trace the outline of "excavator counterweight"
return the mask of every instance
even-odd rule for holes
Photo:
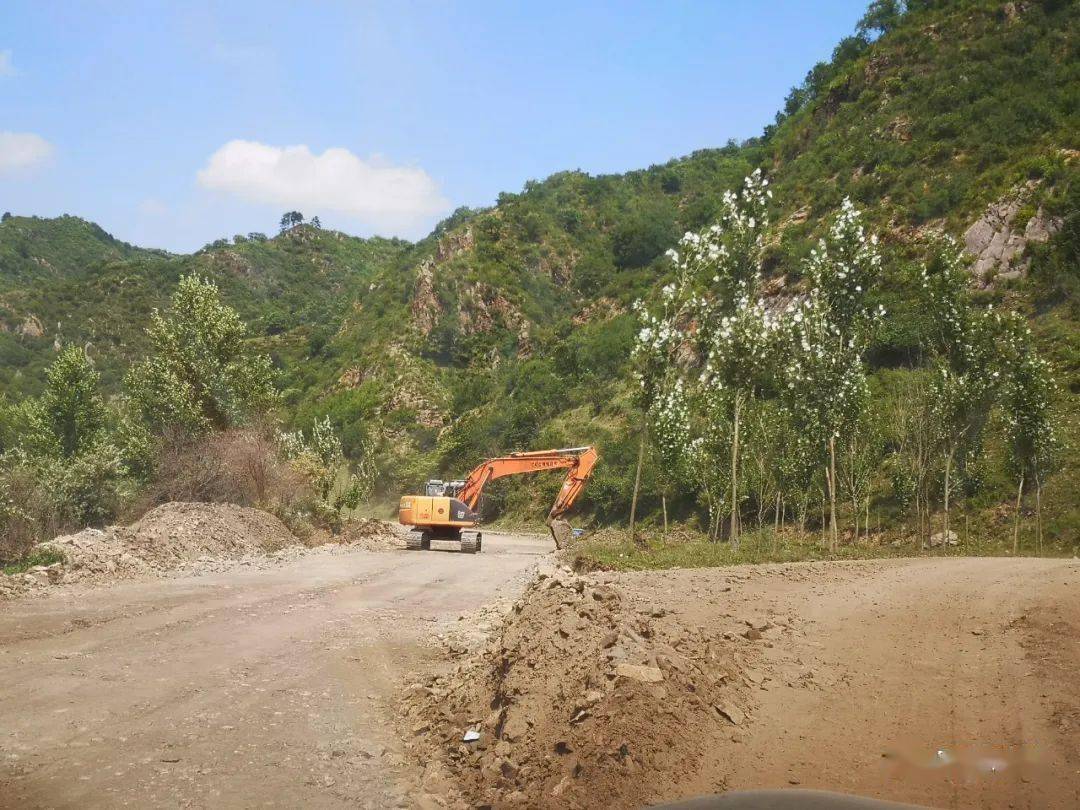
[[[562,517],[572,506],[580,494],[599,457],[594,446],[512,453],[506,456],[486,460],[472,470],[466,479],[458,481],[430,480],[423,495],[407,495],[402,497],[399,506],[399,522],[412,528],[407,539],[408,548],[418,550],[429,549],[432,539],[459,541],[462,551],[474,553],[482,549],[482,533],[477,530],[480,523],[479,510],[480,499],[486,485],[501,477],[560,469],[567,469],[566,477],[546,521],[557,548],[563,548],[573,534],[570,524]]]

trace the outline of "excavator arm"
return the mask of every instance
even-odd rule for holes
[[[598,454],[593,446],[512,453],[507,456],[487,460],[471,471],[458,497],[472,510],[476,510],[484,488],[489,482],[506,476],[558,469],[568,469],[567,475],[554,504],[548,514],[547,523],[557,547],[562,549],[571,534],[569,524],[561,518],[572,506],[584,487],[598,459]]]

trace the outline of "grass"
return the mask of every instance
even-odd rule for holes
[[[53,550],[38,550],[31,552],[22,558],[4,566],[0,570],[4,575],[11,575],[23,573],[36,566],[46,566],[63,561],[64,557],[60,552]]]
[[[821,543],[820,533],[812,532],[803,535],[791,530],[783,530],[775,535],[771,527],[743,534],[738,550],[726,542],[709,542],[702,533],[680,527],[670,532],[667,540],[662,539],[655,530],[646,530],[644,547],[633,544],[626,529],[609,529],[586,536],[572,551],[573,567],[578,570],[620,570],[624,571],[711,567],[782,562],[906,558],[917,556],[952,557],[1011,556],[1011,532],[1001,532],[994,535],[978,533],[966,541],[961,523],[961,543],[956,546],[926,550],[914,538],[883,534],[880,540],[841,545],[834,554]],[[1076,546],[1046,544],[1041,555],[1033,555],[1031,544],[1021,546],[1020,556],[1076,556]]]

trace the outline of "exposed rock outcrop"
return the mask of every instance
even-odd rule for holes
[[[469,286],[463,290],[461,305],[458,315],[461,332],[466,335],[489,332],[499,324],[517,335],[519,357],[528,357],[532,350],[529,332],[529,322],[520,309],[506,298],[495,288],[487,284],[477,283]]]
[[[435,260],[428,258],[421,262],[418,269],[413,298],[410,308],[411,319],[424,336],[429,335],[437,322],[442,310],[441,305],[434,289],[434,274]]]
[[[26,337],[38,338],[44,336],[44,328],[40,320],[33,313],[28,313],[22,323],[15,330],[17,333]]]
[[[605,296],[598,299],[584,307],[581,311],[574,316],[572,320],[575,325],[581,325],[593,321],[608,321],[626,312],[625,308],[615,300]]]
[[[1018,222],[1018,216],[1027,204],[1037,186],[1036,182],[1029,182],[1017,192],[990,205],[986,212],[964,232],[965,251],[976,258],[971,271],[984,286],[1000,281],[1016,278],[1027,272],[1031,257],[1023,257],[1027,243],[1045,242],[1062,227],[1062,219],[1049,216],[1041,205],[1026,222]]]
[[[450,232],[441,237],[437,245],[434,259],[436,263],[442,263],[472,251],[475,245],[475,241],[472,226],[468,225],[463,230]]]

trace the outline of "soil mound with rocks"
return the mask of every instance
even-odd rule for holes
[[[116,578],[166,572],[203,559],[236,559],[248,554],[274,552],[298,541],[281,521],[271,514],[255,509],[228,504],[191,503],[175,502],[157,506],[130,527],[113,526],[104,530],[88,529],[41,544],[41,548],[54,550],[64,554],[65,581],[75,581],[94,576]]]
[[[523,807],[594,807],[600,795],[606,807],[639,807],[648,802],[710,788],[694,783],[709,740],[747,722],[748,710],[740,673],[745,661],[719,629],[687,626],[663,607],[622,591],[608,574],[577,576],[567,573],[541,577],[529,587],[480,654],[448,675],[433,677],[405,689],[403,712],[414,755],[425,764],[424,791],[462,806]]]
[[[350,520],[336,536],[324,531],[311,535],[302,543],[277,517],[261,510],[222,503],[172,502],[154,508],[131,526],[111,526],[104,529],[88,529],[38,544],[37,550],[59,552],[64,561],[10,576],[0,575],[0,596],[15,596],[52,584],[84,583],[93,585],[126,578],[221,571],[237,564],[262,568],[301,557],[310,547],[331,544],[374,551],[404,548],[404,540],[391,524],[375,519]]]
[[[343,526],[335,541],[350,546],[372,551],[378,551],[405,548],[404,527],[381,520],[368,518],[363,518],[350,521]]]

